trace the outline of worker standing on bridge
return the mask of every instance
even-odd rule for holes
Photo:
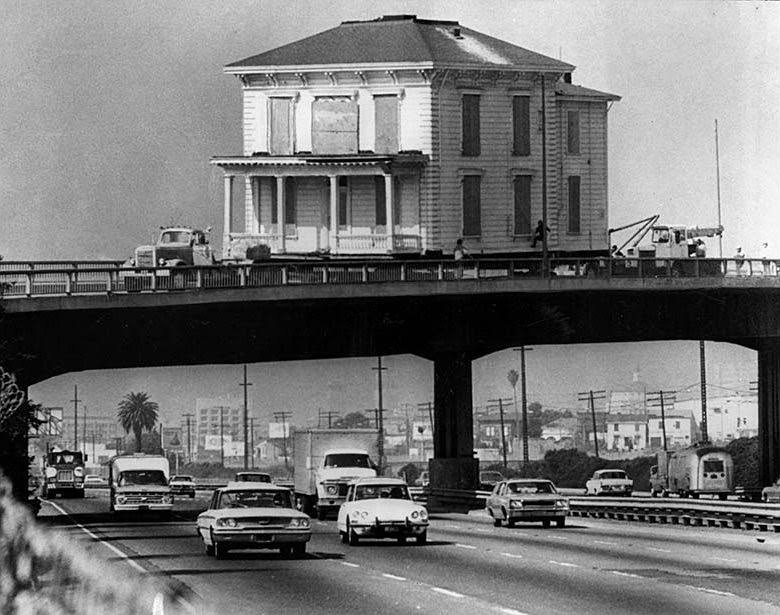
[[[762,260],[763,270],[764,275],[772,275],[771,267],[772,263],[769,259],[768,243],[765,242],[761,244],[760,256]]]
[[[459,279],[463,277],[463,266],[462,261],[469,256],[469,252],[462,238],[457,238],[454,253],[454,260],[458,262],[456,266],[456,275]]]
[[[702,239],[697,239],[695,250],[695,254],[697,258],[706,258],[706,245]]]
[[[536,247],[537,242],[543,242],[545,234],[545,225],[543,221],[539,220],[533,235],[532,248]],[[546,231],[548,232],[551,230],[547,226]]]
[[[742,247],[737,247],[737,251],[733,258],[735,262],[736,270],[737,275],[742,276],[742,268],[744,264],[745,259],[745,255],[742,251]]]

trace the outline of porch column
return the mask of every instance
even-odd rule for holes
[[[277,201],[276,205],[277,209],[277,223],[279,238],[279,249],[281,253],[286,252],[286,236],[285,229],[286,225],[285,214],[285,176],[276,176],[277,188]]]
[[[384,175],[385,187],[386,228],[388,247],[388,252],[394,252],[394,209],[393,176],[389,174]]]
[[[257,176],[250,176],[250,184],[252,207],[252,214],[250,227],[247,231],[255,234],[259,234],[260,230],[261,215],[260,210],[260,178]]]
[[[223,258],[229,254],[230,244],[230,238],[232,219],[232,196],[234,175],[224,175],[224,195],[223,240]]]
[[[329,175],[330,191],[330,215],[329,238],[329,245],[331,252],[337,251],[338,215],[338,176],[334,175]]]

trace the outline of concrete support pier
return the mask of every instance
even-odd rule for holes
[[[774,338],[768,338],[761,341],[758,347],[758,427],[760,442],[760,463],[759,474],[760,484],[764,486],[771,484],[780,476],[780,339]]]
[[[472,398],[472,380],[471,359],[467,352],[449,352],[436,355],[434,359],[434,457],[429,463],[431,487],[449,489],[476,489],[478,485],[478,460],[474,458],[473,443]]]

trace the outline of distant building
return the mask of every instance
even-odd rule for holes
[[[708,395],[707,402],[707,428],[709,441],[716,443],[726,443],[734,439],[742,437],[751,437],[758,434],[758,403],[756,393],[746,392],[729,394]],[[698,396],[676,401],[674,407],[675,411],[692,415],[697,423],[697,429],[700,429],[701,413],[701,400]]]
[[[647,437],[648,429],[647,417],[643,415],[621,414],[614,415],[610,414],[607,419],[605,437],[606,449],[612,451],[629,451],[646,449],[648,445]]]
[[[664,425],[665,427],[667,448],[679,448],[689,446],[696,441],[696,426],[695,421],[690,414],[682,414],[678,412],[666,413],[663,421],[660,416],[652,416],[648,418],[648,427],[650,443],[650,448],[655,449],[659,449],[663,448],[663,444]]]
[[[228,442],[239,441],[243,444],[243,408],[228,398],[197,398],[196,402],[195,415],[195,440],[197,444],[197,460],[203,462],[219,462],[222,453],[219,438],[221,434]]]
[[[632,383],[622,389],[614,390],[610,392],[607,410],[610,414],[642,414],[646,412],[647,384],[640,380],[639,371],[638,366],[632,377]]]
[[[570,439],[575,440],[580,434],[580,419],[573,417],[571,418],[560,418],[542,427],[541,438],[550,440],[559,441],[563,439]]]

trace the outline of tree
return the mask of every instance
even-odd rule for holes
[[[142,435],[143,431],[151,431],[157,422],[159,406],[156,402],[150,400],[149,395],[144,392],[130,392],[119,402],[117,416],[122,427],[126,433],[133,432],[136,440],[136,452],[142,452]]]
[[[336,420],[332,423],[334,428],[350,429],[359,428],[371,428],[375,427],[374,422],[372,421],[361,412],[352,412]]]

